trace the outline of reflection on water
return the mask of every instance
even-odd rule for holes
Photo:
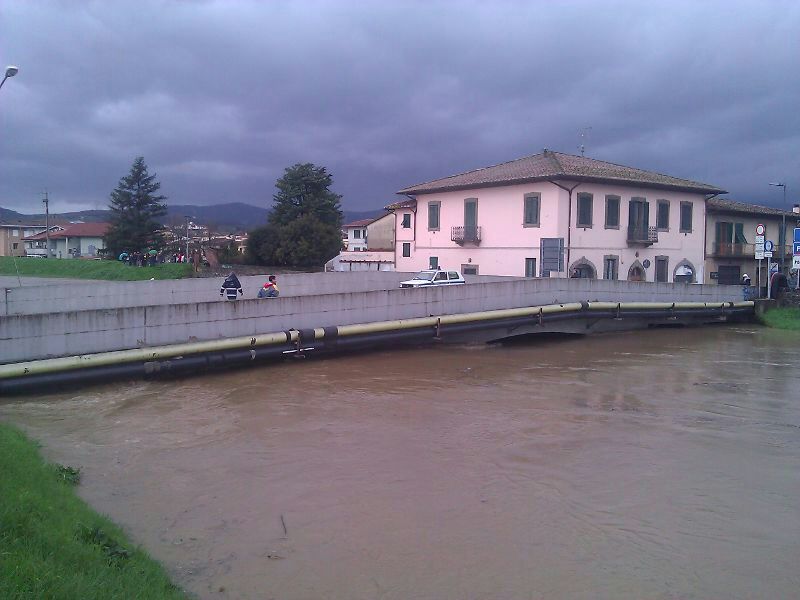
[[[628,333],[509,346],[447,347],[348,356],[324,361],[299,361],[175,382],[133,382],[0,403],[0,418],[22,426],[43,443],[48,459],[83,468],[82,495],[94,506],[114,518],[169,569],[178,582],[202,598],[351,599],[460,598],[797,598],[800,545],[800,334],[751,327],[722,327]]]

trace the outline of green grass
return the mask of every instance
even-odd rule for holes
[[[762,322],[766,325],[773,328],[792,330],[800,330],[800,308],[778,308],[767,311],[761,318]]]
[[[149,267],[133,267],[116,260],[103,260],[22,258],[0,257],[0,275],[50,277],[127,281],[157,279],[178,279],[191,276],[192,272],[192,265],[185,263],[167,263]]]
[[[48,464],[41,458],[37,446],[18,430],[0,422],[0,561],[0,599],[130,599],[134,598],[169,599],[188,598],[169,579],[162,567],[129,542],[122,531],[108,519],[94,512],[76,495],[73,486],[79,484],[79,469]]]

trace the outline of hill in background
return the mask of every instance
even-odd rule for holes
[[[184,222],[186,215],[195,223],[210,227],[216,232],[239,232],[251,230],[266,223],[269,212],[266,208],[257,207],[246,203],[237,202],[204,206],[194,205],[167,205],[168,212],[162,221],[167,225],[176,225]],[[50,217],[55,222],[67,221],[104,222],[110,219],[110,210],[86,210],[64,213],[51,213]],[[32,214],[25,214],[0,207],[0,221],[6,222],[43,221],[45,217],[44,213]],[[380,216],[385,211],[381,209],[367,211],[343,211],[343,223]]]

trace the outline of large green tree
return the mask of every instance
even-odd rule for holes
[[[161,233],[162,226],[157,219],[166,214],[167,209],[163,202],[167,198],[157,193],[161,185],[156,179],[156,174],[150,175],[143,157],[136,157],[128,175],[122,178],[110,195],[111,227],[106,235],[106,246],[114,256],[123,251],[139,251],[152,248],[160,248],[163,244]]]
[[[304,163],[286,168],[284,174],[276,183],[278,192],[274,197],[274,207],[270,213],[267,225],[250,232],[248,242],[248,254],[261,264],[307,267],[323,265],[326,261],[337,255],[341,248],[341,232],[342,214],[340,206],[341,196],[331,191],[332,177],[324,167],[318,167],[310,163]]]

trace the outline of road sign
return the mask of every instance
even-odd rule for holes
[[[756,235],[755,238],[754,242],[757,244],[761,244],[763,245],[765,241],[765,236],[763,235]]]
[[[794,228],[794,232],[793,241],[796,243],[800,243],[800,227],[796,227],[798,228]]]
[[[766,249],[763,253],[763,254],[765,258],[772,258],[773,254],[773,252],[771,251],[766,251]]]
[[[762,224],[758,224],[756,227],[756,235],[761,236],[763,236],[765,232],[765,226]]]
[[[777,273],[778,271],[779,264],[777,263],[772,263],[770,267],[770,273]]]
[[[764,250],[771,253],[774,249],[774,243],[770,240],[766,240],[764,243]]]
[[[755,260],[762,260],[765,258],[763,250],[756,250],[755,255]]]
[[[800,242],[794,242],[793,245],[793,255],[800,255]]]
[[[792,257],[792,269],[796,270],[800,270],[800,255],[796,255]]]

